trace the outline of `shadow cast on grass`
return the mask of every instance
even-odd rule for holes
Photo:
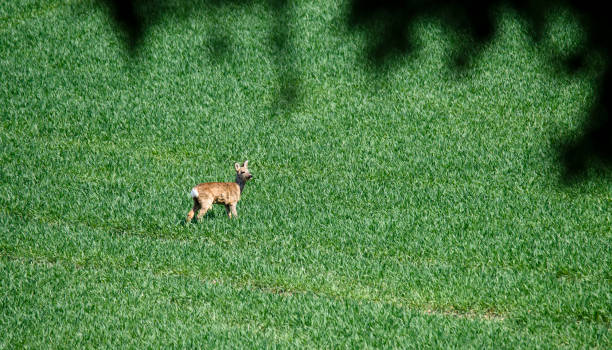
[[[577,135],[568,137],[564,142],[560,143],[559,148],[562,162],[565,166],[565,172],[563,178],[564,182],[570,185],[587,180],[593,176],[603,176],[612,170],[612,119],[609,113],[609,105],[612,100],[612,73],[608,67],[601,80],[598,92],[598,100],[592,107],[589,113],[589,117],[581,128],[581,132]]]
[[[537,43],[542,37],[546,17],[550,12],[563,6],[569,8],[579,19],[587,34],[586,42],[579,50],[566,57],[551,57],[551,65],[558,65],[552,74],[579,74],[584,67],[589,52],[597,52],[609,57],[612,45],[612,41],[607,34],[608,21],[607,10],[604,3],[579,1],[575,0],[556,1],[516,0],[471,1],[433,0],[429,1],[409,0],[351,0],[347,19],[348,27],[353,30],[365,32],[369,42],[364,57],[376,70],[384,71],[388,63],[398,57],[410,55],[415,47],[414,40],[408,33],[409,26],[418,19],[426,16],[439,18],[458,33],[467,34],[468,40],[456,40],[451,59],[451,68],[461,76],[495,34],[495,11],[505,6],[513,9],[526,20],[531,36]],[[609,67],[605,67],[596,93],[597,99],[580,131],[575,135],[569,135],[558,144],[559,160],[564,170],[561,180],[562,184],[569,185],[585,181],[594,176],[600,177],[612,169],[612,121],[609,110],[612,99],[612,75]]]
[[[461,1],[443,0],[349,0],[349,9],[346,15],[348,27],[352,30],[364,32],[368,44],[363,56],[373,66],[383,70],[387,63],[397,57],[410,55],[416,46],[407,29],[415,21],[424,16],[438,17],[459,33],[465,33],[471,40],[456,40],[451,60],[451,68],[461,76],[495,34],[495,11],[504,6],[512,8],[527,21],[532,38],[537,41],[541,38],[547,14],[561,6],[569,8],[580,20],[587,33],[586,43],[581,50],[568,57],[556,58],[564,67],[556,74],[575,74],[583,68],[589,52],[601,52],[608,58],[612,44],[612,39],[607,35],[608,19],[605,2],[524,0]],[[580,132],[559,143],[559,159],[565,170],[562,181],[567,184],[588,179],[590,167],[603,165],[608,171],[612,162],[612,123],[609,111],[612,78],[609,67],[605,67],[597,93],[598,98]],[[132,54],[136,53],[149,27],[165,16],[185,18],[194,12],[205,8],[229,5],[247,5],[253,2],[244,0],[214,0],[178,1],[151,0],[147,1],[129,0],[98,0],[107,7],[117,26],[119,35],[124,38],[128,49]],[[277,79],[277,97],[273,104],[273,113],[280,116],[290,112],[299,104],[301,93],[301,82],[295,57],[289,27],[291,20],[291,3],[286,0],[260,0],[270,9],[273,20],[269,38]],[[212,56],[224,56],[229,47],[223,34],[210,38]]]
[[[269,10],[272,19],[270,28],[268,44],[272,53],[272,59],[277,80],[277,94],[272,106],[273,113],[277,115],[285,115],[294,110],[301,100],[301,82],[296,63],[295,52],[289,26],[293,19],[291,2],[284,0],[261,0],[257,1],[237,0],[179,0],[175,1],[163,0],[98,0],[108,12],[116,24],[116,32],[125,44],[130,56],[136,57],[150,28],[162,21],[164,17],[171,17],[180,21],[186,19],[199,11],[205,11],[209,9],[219,9],[225,6],[246,6],[256,3],[261,3]],[[207,43],[213,64],[222,62],[231,52],[230,36],[224,32],[225,24],[214,22],[215,32],[210,34]]]

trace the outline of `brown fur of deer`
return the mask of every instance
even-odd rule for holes
[[[190,222],[197,211],[197,219],[200,220],[213,204],[225,204],[226,212],[229,218],[237,217],[236,204],[240,199],[245,183],[253,177],[247,168],[248,164],[248,160],[241,166],[238,162],[234,165],[236,172],[236,182],[214,182],[202,183],[192,188],[191,195],[194,202],[193,208],[189,212],[185,222]]]

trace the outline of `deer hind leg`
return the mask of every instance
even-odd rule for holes
[[[200,205],[199,201],[195,198],[193,198],[194,203],[193,207],[189,212],[187,216],[186,221],[188,223],[191,221],[197,211],[200,210]]]
[[[198,221],[205,215],[208,210],[212,207],[213,201],[212,199],[204,198],[206,199],[201,199],[199,203],[200,207],[199,212],[198,210],[197,217]]]
[[[226,211],[226,215],[227,214],[229,218],[231,218],[231,214],[230,205],[226,204],[225,207]]]

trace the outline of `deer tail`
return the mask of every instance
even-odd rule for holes
[[[192,198],[196,198],[200,195],[199,194],[196,187],[194,187],[195,188],[192,188],[191,192],[191,196]]]

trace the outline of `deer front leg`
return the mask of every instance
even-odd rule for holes
[[[230,218],[232,217],[237,218],[236,203],[229,205],[230,214],[228,214]]]

